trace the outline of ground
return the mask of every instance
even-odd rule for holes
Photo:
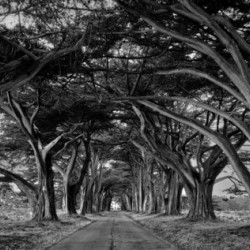
[[[250,212],[246,211],[228,212],[217,212],[219,219],[215,221],[208,221],[192,222],[185,220],[185,214],[178,216],[146,215],[148,214],[126,213],[131,217],[143,226],[148,228],[156,234],[178,246],[182,249],[195,250],[227,250],[235,250],[250,249]],[[98,215],[88,215],[84,217],[77,216],[69,218],[59,210],[60,222],[53,223],[49,222],[36,223],[30,220],[27,210],[20,210],[10,212],[0,211],[0,249],[10,250],[27,249],[44,249],[52,245],[83,227],[91,223],[91,220],[97,219]]]
[[[217,212],[218,219],[215,221],[189,221],[185,219],[185,214],[178,216],[149,215],[130,213],[129,215],[141,224],[149,229],[156,234],[178,246],[184,250],[235,250],[250,249],[250,211],[226,211],[224,212]]]
[[[60,250],[64,249],[77,250],[81,249],[88,250],[143,250],[141,249],[150,250],[179,250],[177,248],[168,242],[157,237],[148,230],[145,230],[144,228],[127,216],[125,212],[121,211],[114,211],[110,212],[106,212],[97,218],[95,222],[82,229],[70,236],[63,240],[58,244],[54,245],[47,250]]]
[[[0,211],[0,249],[8,250],[29,249],[39,250],[48,247],[64,238],[78,230],[83,227],[91,223],[91,220],[80,216],[69,217],[61,212],[58,213],[60,220],[59,222],[49,222],[47,221],[38,223],[30,220],[29,216],[30,216],[26,209],[20,209],[15,211]]]

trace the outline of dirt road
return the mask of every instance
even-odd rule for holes
[[[170,244],[156,237],[152,234],[133,221],[122,212],[111,212],[100,218],[95,222],[83,229],[74,234],[62,241],[58,244],[48,249],[53,250],[94,250],[153,250],[163,249],[170,250],[175,250],[177,249]]]

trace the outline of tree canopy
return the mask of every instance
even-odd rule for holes
[[[32,179],[25,173],[19,184],[29,190],[31,204],[38,203],[40,210],[35,212],[39,220],[45,217],[57,220],[54,199],[54,184],[58,172],[61,176],[68,212],[74,214],[77,196],[81,195],[81,213],[109,208],[113,196],[119,196],[124,209],[160,211],[179,213],[181,194],[183,186],[191,203],[189,217],[215,217],[212,204],[212,190],[217,177],[228,164],[232,166],[244,188],[250,195],[250,181],[248,149],[242,155],[241,148],[250,138],[249,120],[250,88],[249,1],[243,0],[205,1],[191,1],[187,0],[169,1],[127,0],[105,1],[18,1],[1,1],[0,8],[0,77],[1,129],[5,138],[1,142],[1,162],[9,155],[21,161],[23,153],[30,159],[29,169],[37,170],[37,176]],[[16,180],[16,171],[4,165],[1,174]],[[111,162],[109,169],[104,163]],[[158,200],[157,193],[161,194]]]

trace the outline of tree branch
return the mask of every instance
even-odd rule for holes
[[[66,55],[76,51],[79,50],[87,32],[87,28],[85,32],[76,44],[71,48],[67,48],[53,51],[49,52],[36,60],[31,67],[26,70],[24,74],[21,75],[14,80],[12,80],[1,85],[0,86],[0,92],[5,92],[15,87],[15,88],[27,83],[28,82],[36,76],[44,66],[50,62],[55,60]]]
[[[239,90],[243,96],[244,96],[248,103],[250,103],[250,90],[249,81],[246,81],[246,76],[249,80],[248,74],[248,70],[244,61],[245,60],[241,60],[241,55],[236,46],[235,47],[232,40],[230,43],[227,40],[227,46],[231,53],[231,54],[239,68],[241,73],[225,58],[223,56],[210,46],[201,41],[182,34],[173,30],[158,22],[154,20],[151,16],[139,9],[132,8],[127,4],[119,0],[115,0],[119,3],[118,4],[134,15],[139,16],[146,22],[158,31],[164,34],[172,37],[181,41],[185,43],[190,47],[212,58]],[[185,4],[189,4],[189,0],[178,0],[187,8]],[[207,17],[202,17],[202,20]],[[223,38],[220,36],[221,40]]]
[[[248,170],[244,164],[243,164],[238,155],[236,151],[232,145],[224,136],[217,132],[212,130],[209,128],[204,126],[198,122],[196,120],[179,115],[169,110],[163,108],[156,104],[152,103],[148,101],[136,101],[140,104],[141,104],[162,115],[170,118],[187,125],[195,129],[201,133],[207,136],[213,141],[222,149],[232,165],[236,173],[241,180],[248,193],[250,194],[250,174]]]
[[[37,108],[36,106],[35,110],[32,115],[30,119],[30,123],[33,128],[34,122],[34,120],[36,116],[39,111],[40,107],[40,92],[41,91],[37,90]]]
[[[227,48],[239,69],[242,75],[247,82],[247,85],[250,79],[249,70],[247,65],[239,50],[234,41],[216,22],[211,16],[204,11],[204,10],[194,3],[188,0],[179,0],[180,3],[189,11],[190,11],[189,16],[189,18],[191,13],[196,16],[196,18],[200,20],[199,22],[209,27],[215,34],[226,48]]]
[[[23,47],[24,46],[19,45],[16,43],[12,41],[11,41],[4,36],[0,34],[0,39],[8,43],[12,46],[16,48],[18,52],[18,50],[19,50],[26,54],[29,57],[33,60],[34,60],[34,61],[38,59],[39,58],[32,53]]]
[[[158,70],[154,73],[157,75],[162,75],[181,74],[189,74],[206,79],[210,81],[220,87],[226,90],[226,91],[234,96],[245,105],[249,108],[250,108],[250,104],[244,99],[244,96],[234,89],[229,86],[227,85],[229,84],[220,81],[213,76],[198,70],[189,68],[180,68],[182,69],[166,70]]]

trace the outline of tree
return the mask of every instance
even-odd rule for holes
[[[46,145],[43,145],[41,135],[38,130],[34,123],[34,120],[39,110],[39,99],[38,102],[37,107],[31,115],[27,113],[22,105],[12,97],[10,93],[8,93],[8,106],[2,102],[1,107],[5,112],[14,118],[18,122],[20,127],[24,133],[27,137],[27,142],[31,145],[36,161],[37,170],[38,174],[38,199],[36,212],[34,218],[41,221],[44,217],[53,220],[57,220],[56,210],[55,207],[54,190],[53,175],[51,157],[50,152],[57,143],[61,140],[65,133],[61,134],[55,138]]]
[[[81,188],[83,200],[82,211],[99,211],[105,207],[109,209],[112,198],[118,194],[123,204],[123,208],[150,212],[159,210],[159,206],[169,214],[179,212],[181,191],[183,184],[191,201],[190,217],[214,217],[212,205],[212,190],[215,179],[229,161],[250,194],[250,174],[237,151],[250,136],[248,110],[250,106],[249,70],[249,46],[247,42],[247,14],[244,9],[248,3],[239,0],[234,2],[225,0],[219,3],[212,1],[192,1],[185,0],[152,2],[145,0],[132,1],[116,0],[122,8],[112,3],[105,6],[98,1],[51,2],[46,0],[34,7],[28,2],[12,9],[13,13],[21,13],[22,18],[36,18],[37,22],[24,26],[22,22],[16,27],[12,29],[2,26],[3,33],[0,37],[0,44],[7,52],[1,52],[0,89],[5,92],[11,89],[13,94],[8,93],[8,100],[3,99],[2,107],[17,120],[24,131],[37,157],[40,186],[40,192],[44,186],[47,192],[53,193],[53,175],[52,166],[54,162],[60,162],[57,168],[63,179],[68,213],[76,213],[76,198]],[[118,156],[112,155],[113,159],[130,167],[129,178],[126,167],[113,167],[111,171],[105,169],[101,163],[110,159],[111,155],[102,155],[105,150],[93,143],[105,139],[107,133],[113,139],[119,149],[110,147],[110,151],[120,151]],[[49,199],[53,210],[51,218],[56,218],[52,194]],[[36,103],[33,102],[35,88],[41,93]],[[124,181],[116,176],[116,172],[125,172]],[[8,15],[10,10],[3,6],[3,15]],[[128,148],[121,146],[121,140],[125,139]],[[63,167],[62,162],[67,162],[67,166]],[[72,178],[77,172],[78,178]]]
[[[221,152],[217,147],[213,149],[210,155],[206,160],[205,168],[200,173],[192,167],[188,160],[182,152],[178,150],[176,151],[170,151],[168,147],[159,143],[159,140],[155,139],[148,131],[145,124],[149,122],[146,117],[138,107],[134,107],[135,111],[140,119],[141,123],[141,134],[150,146],[153,154],[156,159],[164,164],[169,166],[178,172],[182,179],[183,184],[191,202],[191,209],[188,217],[208,217],[215,218],[212,207],[212,188],[216,177],[225,166],[226,162],[226,158],[220,156]],[[165,114],[165,109],[155,104],[151,104],[155,107],[158,107],[157,111],[162,115],[168,117],[174,117],[174,119],[194,128],[203,133],[200,129],[202,127],[209,131],[209,128],[204,126],[201,124],[190,118],[187,119],[180,115],[178,115],[169,110]],[[240,136],[237,142],[232,149],[231,153],[238,157],[235,151],[245,143],[245,137]],[[201,158],[203,155],[198,147],[197,155],[196,155],[198,162],[198,168],[203,168]],[[230,160],[229,150],[231,144],[228,141],[229,147],[224,149],[225,154]],[[222,147],[218,139],[224,138],[220,135],[213,140],[221,147]],[[236,130],[228,134],[229,139],[230,138],[240,131]],[[200,204],[209,204],[204,207],[200,206],[198,201],[203,202]],[[171,113],[174,116],[167,115]],[[210,187],[206,187],[206,185],[211,185]],[[215,131],[210,130],[213,134]],[[211,166],[212,162],[215,166]],[[195,126],[198,125],[198,128]],[[149,107],[151,107],[150,103]]]
[[[131,3],[124,1],[116,1],[129,12],[138,16],[159,32],[180,41],[194,50],[196,58],[210,58],[214,60],[217,70],[211,71],[207,71],[217,75],[217,79],[214,75],[202,71],[192,67],[188,68],[180,68],[168,70],[159,70],[156,74],[166,75],[183,73],[206,79],[222,88],[239,101],[243,107],[249,108],[249,87],[248,60],[249,46],[245,40],[236,31],[227,19],[222,17],[222,13],[236,23],[241,21],[236,16],[234,20],[232,13],[240,12],[242,16],[245,16],[244,9],[244,2],[238,3],[231,8],[232,14],[229,10],[230,5],[221,5],[219,10],[210,6],[209,11],[217,14],[215,17],[209,14],[193,2],[182,0],[175,3],[164,2],[161,4],[144,1],[139,1]],[[222,139],[220,134],[216,134],[214,138],[207,130],[203,132],[193,124],[193,128],[197,129],[201,133],[208,136],[220,146],[228,157],[238,175],[249,193],[249,172],[242,163],[235,152],[233,158],[231,153],[227,153],[227,142],[219,141]],[[168,112],[167,117],[180,121],[187,125],[191,126],[191,122],[189,123],[186,118],[182,119],[179,115]],[[189,34],[185,33],[179,24],[183,21],[183,17],[187,17],[193,21],[187,23],[186,24]],[[237,118],[234,122],[249,139],[249,130],[246,124],[237,124]],[[203,108],[223,117],[226,119],[231,120],[225,113],[222,114],[209,105]],[[162,114],[161,107],[154,109],[157,105],[144,101],[139,102]],[[247,21],[243,17],[241,25]],[[194,22],[200,22],[195,27]],[[173,99],[178,100],[178,97],[173,97]],[[198,106],[203,104],[199,101]],[[227,80],[231,84],[226,84]],[[201,4],[207,4],[206,1]],[[233,152],[235,150],[230,146]],[[230,87],[235,85],[235,88]],[[181,99],[185,102],[187,100]]]
[[[70,158],[66,167],[64,171],[63,166],[59,166],[59,164],[54,165],[54,167],[60,174],[62,178],[63,182],[64,193],[64,197],[65,207],[67,214],[71,215],[76,213],[75,206],[75,197],[72,197],[72,194],[70,189],[70,185],[72,181],[72,172],[74,171],[76,163],[77,157],[79,150],[80,143],[76,142],[71,144],[71,150],[72,152]]]

